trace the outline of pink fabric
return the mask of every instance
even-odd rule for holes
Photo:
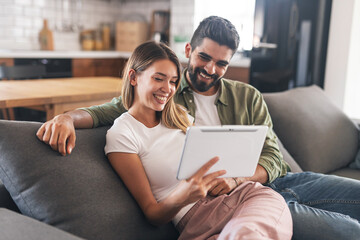
[[[177,226],[180,233],[179,240],[185,240],[224,239],[228,240],[233,239],[280,239],[282,240],[291,239],[292,235],[292,220],[290,212],[282,196],[271,189],[258,183],[250,182],[245,182],[235,189],[231,194],[214,197],[209,196],[197,202],[180,221]]]

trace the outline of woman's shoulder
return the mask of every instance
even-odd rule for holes
[[[106,140],[105,153],[107,154],[111,152],[118,152],[137,153],[139,144],[137,135],[136,131],[133,126],[132,119],[131,115],[127,113],[123,113],[121,116],[115,119],[114,123],[111,128],[107,132],[106,136]]]
[[[133,124],[131,115],[127,112],[126,112],[122,114],[122,115],[115,119],[113,124],[109,130],[108,129],[108,133],[111,132],[118,132],[119,130],[124,131],[131,128],[130,126]]]
[[[114,120],[113,126],[116,125],[124,124],[125,123],[130,122],[132,118],[131,119],[131,115],[127,112],[126,112],[122,114]]]

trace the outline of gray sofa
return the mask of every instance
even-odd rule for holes
[[[38,140],[35,134],[41,123],[8,121],[1,120],[0,125],[0,180],[4,184],[0,184],[0,227],[0,239],[149,239],[176,239],[178,234],[171,223],[161,227],[154,227],[148,223],[138,206],[104,156],[105,135],[108,127],[93,129],[77,130],[77,145],[71,155],[63,157]],[[275,131],[281,140],[280,146],[285,159],[291,165],[294,172],[313,171],[350,177],[360,179],[360,158],[357,154],[359,147],[359,128],[328,100],[320,88],[312,86],[279,93],[272,93],[264,95],[273,119]]]

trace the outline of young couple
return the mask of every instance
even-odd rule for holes
[[[110,161],[138,202],[148,219],[156,225],[173,220],[184,239],[219,237],[234,239],[240,236],[256,239],[289,239],[291,235],[291,218],[283,202],[275,192],[259,183],[266,184],[281,194],[289,206],[294,226],[293,239],[356,239],[360,234],[360,181],[313,173],[285,173],[290,170],[283,160],[276,141],[276,137],[272,130],[272,122],[261,94],[255,89],[248,85],[223,79],[229,63],[238,46],[239,36],[231,23],[221,17],[208,17],[201,22],[185,50],[189,59],[188,66],[180,77],[180,73],[178,61],[173,52],[163,45],[150,42],[139,46],[132,55],[125,70],[123,96],[103,105],[75,111],[60,115],[47,122],[38,130],[37,137],[62,154],[70,154],[75,145],[75,132],[74,127],[87,128],[114,123],[107,136],[107,144],[105,149]],[[228,125],[232,124],[253,125],[268,125],[269,130],[255,174],[250,178],[221,178],[223,171],[207,174],[208,169],[219,159],[212,159],[187,181],[176,181],[176,170],[186,127],[192,123],[191,118],[195,117],[195,125]],[[188,110],[191,117],[180,107],[174,104],[173,100]]]

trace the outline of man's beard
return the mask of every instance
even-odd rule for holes
[[[215,86],[219,81],[220,77],[217,74],[209,75],[205,70],[198,67],[197,67],[194,69],[189,63],[188,65],[189,67],[187,71],[188,71],[190,80],[193,88],[198,91],[200,92],[204,92],[208,91],[211,87]],[[212,82],[208,84],[208,83],[198,80],[198,74],[199,74],[202,73],[206,76],[208,76],[212,78],[213,80]]]

